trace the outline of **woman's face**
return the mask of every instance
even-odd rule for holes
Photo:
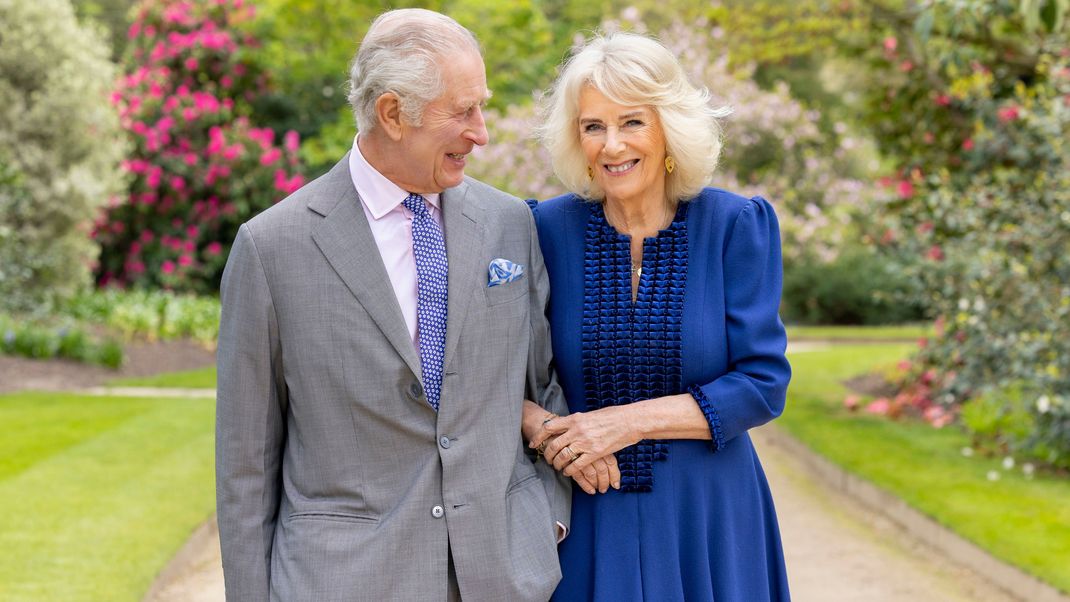
[[[579,133],[581,145],[596,184],[604,191],[608,201],[621,202],[664,202],[666,173],[664,162],[666,155],[665,136],[656,112],[649,106],[627,106],[615,103],[592,86],[585,86],[579,100]]]

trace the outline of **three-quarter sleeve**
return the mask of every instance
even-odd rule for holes
[[[729,364],[727,373],[708,383],[689,387],[688,391],[695,397],[709,424],[715,450],[719,450],[735,437],[749,429],[768,422],[782,413],[791,369],[785,356],[786,333],[778,314],[782,284],[782,263],[778,222],[770,204],[759,196],[744,204],[726,238],[723,262],[725,297],[725,315]]]

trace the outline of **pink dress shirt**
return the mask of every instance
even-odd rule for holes
[[[362,206],[381,256],[414,345],[418,351],[417,328],[417,272],[412,247],[412,213],[401,204],[410,194],[396,185],[371,166],[362,155],[354,138],[349,165],[354,186],[362,202]],[[431,215],[442,228],[443,224],[439,194],[423,194]]]

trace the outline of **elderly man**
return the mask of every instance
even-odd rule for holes
[[[472,34],[448,17],[423,9],[386,12],[373,23],[352,64],[350,98],[359,129],[352,151],[328,173],[239,228],[223,279],[217,422],[217,479],[218,513],[227,595],[229,600],[547,600],[561,576],[555,546],[569,520],[569,483],[544,463],[534,463],[521,439],[522,399],[532,399],[551,412],[563,413],[567,406],[552,375],[545,309],[548,284],[530,213],[525,203],[463,175],[467,154],[488,140],[481,107],[488,97],[483,60]]]

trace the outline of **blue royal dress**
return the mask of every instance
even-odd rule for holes
[[[571,194],[532,205],[551,286],[549,313],[556,370],[573,413],[688,391],[696,397],[710,425],[712,440],[644,441],[616,453],[622,476],[622,489],[591,496],[574,487],[570,534],[559,547],[563,578],[552,599],[560,601],[627,601],[748,602],[790,599],[778,526],[768,485],[747,431],[776,417],[783,410],[790,369],[785,357],[786,335],[778,314],[782,276],[778,222],[771,206],[761,198],[747,199],[721,190],[705,189],[695,200],[680,204],[671,226],[644,242],[643,266],[635,302],[631,301],[630,242],[606,221],[602,207]]]

